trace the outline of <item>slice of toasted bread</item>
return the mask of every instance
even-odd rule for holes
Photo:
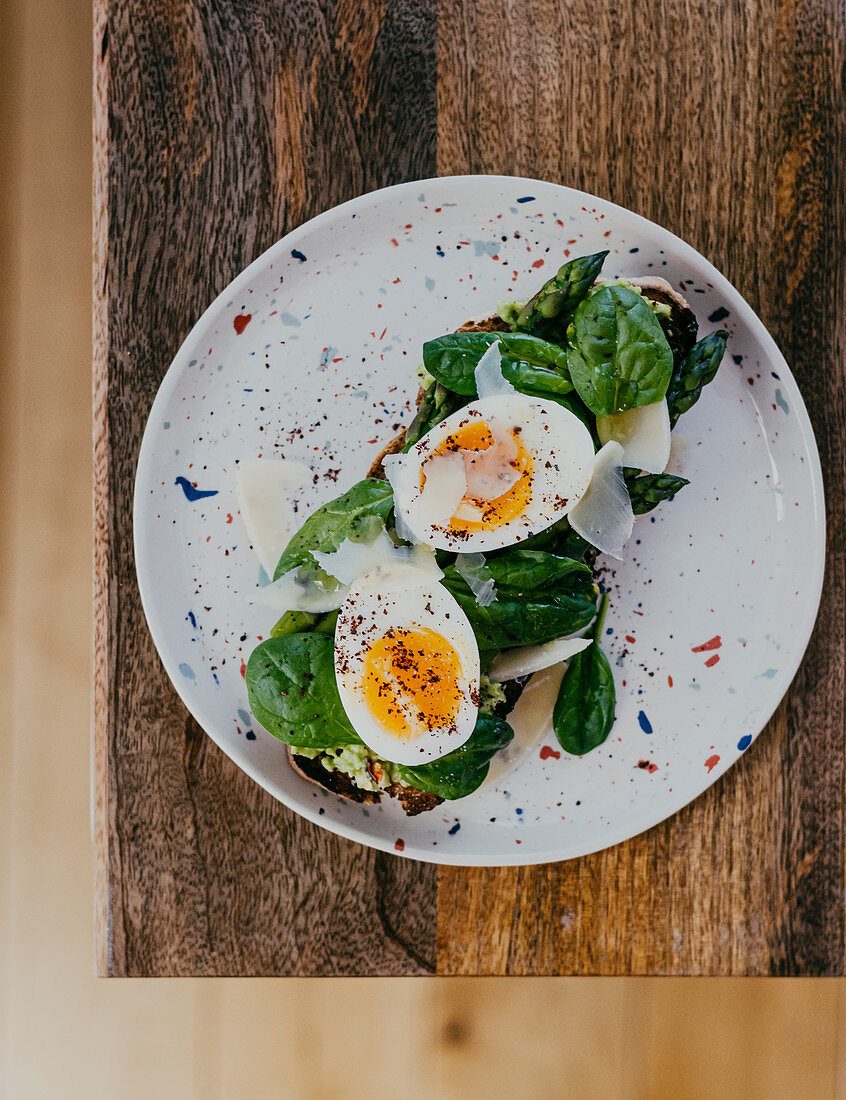
[[[297,754],[295,749],[289,746],[288,751],[289,761],[293,769],[304,778],[333,793],[358,803],[374,804],[380,802],[382,793],[386,793],[399,801],[408,816],[413,816],[433,809],[444,800],[436,795],[399,783],[394,783],[382,790],[372,791],[358,787],[348,774],[324,766],[321,757],[309,758]]]

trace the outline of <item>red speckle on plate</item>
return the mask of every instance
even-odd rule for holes
[[[697,653],[715,650],[721,648],[722,643],[720,635],[717,635],[705,642],[691,648],[691,652]]]
[[[673,679],[671,675],[668,675],[667,679],[668,681],[668,685],[671,689],[673,686]]]
[[[545,760],[551,758],[560,759],[561,753],[549,746],[546,745],[541,747],[539,754],[540,760]]]
[[[714,754],[708,758],[705,762],[705,766],[710,774],[714,767],[718,764],[720,760],[720,755]]]
[[[626,641],[631,644],[635,644],[636,640],[634,636],[628,635],[626,635],[625,638]]]
[[[715,654],[708,658],[705,662],[705,666],[710,668],[717,664],[720,659],[720,654]]]
[[[544,259],[539,259],[534,261],[531,266],[536,269],[544,266]]]
[[[237,335],[241,335],[251,320],[251,314],[238,314],[233,320],[233,325]]]
[[[245,678],[246,670],[246,664],[242,658],[240,665],[240,673],[243,679]]]
[[[230,513],[227,514],[226,523],[230,525],[233,521],[233,515]]]
[[[396,851],[400,852],[404,851],[405,844],[403,839],[398,838],[395,842],[394,847]]]

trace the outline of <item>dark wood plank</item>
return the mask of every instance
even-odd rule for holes
[[[519,173],[566,183],[615,200],[671,228],[715,261],[755,307],[776,338],[797,376],[814,424],[826,477],[829,532],[828,566],[822,611],[805,660],[785,701],[759,741],[718,784],[675,818],[626,844],[584,859],[540,868],[439,871],[438,973],[843,974],[844,965],[844,443],[845,435],[843,270],[846,241],[842,7],[833,0],[729,0],[722,2],[620,4],[612,0],[530,0],[518,6],[494,0],[442,4],[439,30],[438,171]]]
[[[435,172],[435,0],[383,0],[362,6],[326,0],[167,3],[150,5],[137,0],[98,0],[95,33],[95,317],[96,623],[95,764],[99,969],[113,975],[214,974],[407,974],[433,971],[435,958],[435,869],[382,855],[333,837],[286,810],[243,775],[190,721],[162,671],[144,622],[134,577],[131,531],[132,483],[143,426],[157,387],[179,344],[204,307],[258,253],[301,220],[365,190]]]

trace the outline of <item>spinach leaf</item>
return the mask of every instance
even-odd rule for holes
[[[596,591],[590,568],[586,564],[548,552],[513,547],[487,559],[487,565],[495,582],[497,599],[485,607],[478,605],[467,583],[452,564],[445,568],[442,582],[457,600],[469,618],[480,649],[500,650],[507,647],[540,644],[576,631],[589,624],[595,613]]]
[[[584,300],[600,271],[608,252],[604,251],[591,255],[572,259],[563,265],[558,271],[519,312],[514,325],[517,330],[560,342],[563,342],[567,327],[578,305]]]
[[[337,688],[334,669],[334,639],[321,631],[267,638],[254,649],[248,661],[245,677],[251,711],[263,727],[282,741],[299,747],[322,748],[361,743],[343,708]]]
[[[566,516],[553,525],[520,543],[520,550],[541,550],[548,551],[562,557],[570,558],[585,563],[592,568],[595,563],[597,550],[572,528]],[[503,551],[495,551],[494,556],[509,553],[507,549]],[[490,554],[486,560],[491,561]]]
[[[389,482],[368,477],[359,482],[340,497],[324,505],[311,515],[293,537],[279,559],[274,575],[274,581],[290,570],[305,563],[316,566],[310,551],[332,552],[337,550],[345,539],[366,540],[375,536],[384,524],[393,506],[393,495]]]
[[[473,733],[466,743],[440,759],[427,764],[413,767],[402,765],[397,766],[403,782],[424,791],[452,800],[467,796],[479,787],[487,775],[491,758],[513,739],[513,731],[507,722],[489,713],[480,712]]]
[[[612,671],[607,658],[599,646],[607,603],[605,594],[597,620],[593,644],[572,658],[564,675],[553,712],[553,727],[558,742],[566,752],[576,755],[584,755],[605,741],[613,724],[615,715],[615,686]]]
[[[687,355],[674,370],[666,395],[669,409],[671,427],[675,426],[679,416],[688,411],[699,399],[702,389],[714,379],[724,354],[729,334],[724,329],[710,334],[696,343]]]
[[[493,332],[466,332],[449,334],[425,343],[423,348],[424,364],[427,371],[449,390],[467,397],[476,397],[475,371],[480,359],[494,342],[499,341],[501,346],[503,376],[520,392],[538,396],[570,393],[574,389],[569,377],[566,353],[562,348],[534,336],[521,333]]]
[[[247,664],[246,681],[250,706],[257,720],[272,734],[284,742],[301,748],[328,749],[361,742],[344,712],[337,689],[333,661],[334,644],[331,636],[318,632],[287,635],[268,639],[255,648]],[[477,788],[485,778],[491,757],[512,740],[513,732],[507,723],[491,714],[480,712],[472,735],[464,745],[436,761],[417,767],[398,766],[403,782],[448,799],[462,798]]]
[[[596,416],[604,416],[660,401],[666,393],[673,371],[672,353],[660,324],[653,311],[640,295],[627,288],[613,285],[602,285],[578,306],[568,333],[571,343],[567,355],[571,379],[581,399]]]
[[[417,413],[407,429],[403,450],[406,451],[433,427],[467,403],[467,399],[447,389],[440,382],[436,382],[425,391],[420,403]]]
[[[690,483],[687,479],[673,475],[663,474],[648,474],[627,479],[626,483],[629,491],[633,511],[635,515],[643,515],[654,509],[659,503],[672,497],[685,486]]]

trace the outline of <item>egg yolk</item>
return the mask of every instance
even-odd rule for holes
[[[465,532],[495,529],[508,523],[523,514],[531,498],[532,476],[532,457],[522,442],[518,432],[509,431],[518,451],[511,464],[521,476],[505,493],[491,499],[464,498],[479,514],[477,519],[454,515],[449,523],[452,530]],[[456,452],[481,452],[495,446],[495,439],[487,423],[483,420],[472,420],[452,433],[433,451],[431,457]]]
[[[392,628],[369,648],[363,664],[363,689],[365,702],[371,714],[386,731],[401,739],[413,739],[423,733],[452,726],[457,719],[462,699],[460,658],[451,644],[441,635],[431,630]]]

